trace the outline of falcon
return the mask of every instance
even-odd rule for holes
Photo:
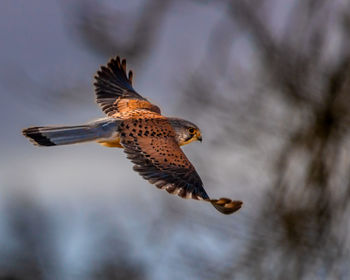
[[[83,125],[71,126],[52,126],[30,127],[22,130],[23,135],[29,138],[32,143],[38,146],[56,146],[94,141],[104,146],[122,148],[134,165],[133,169],[157,188],[165,190],[169,193],[177,195],[183,198],[190,198],[211,203],[217,210],[224,214],[232,214],[243,206],[241,201],[234,201],[228,198],[210,199],[203,186],[202,181],[195,169],[180,147],[195,141],[202,141],[201,131],[196,125],[189,121],[183,119],[163,116],[159,107],[151,103],[133,89],[133,72],[126,69],[126,60],[117,57],[111,59],[106,66],[102,66],[95,76],[95,85],[96,101],[107,116]]]

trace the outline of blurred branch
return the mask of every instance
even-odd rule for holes
[[[186,98],[192,101],[192,107],[196,104],[200,104],[201,111],[206,113],[214,107],[219,112],[216,116],[222,122],[221,127],[227,131],[231,126],[237,135],[247,131],[246,125],[256,129],[249,130],[248,135],[252,138],[265,129],[274,119],[260,119],[257,111],[268,115],[266,106],[268,98],[258,98],[261,94],[277,95],[283,100],[291,101],[283,123],[286,129],[276,127],[280,136],[286,134],[275,160],[274,182],[262,200],[262,206],[251,229],[251,242],[240,261],[236,261],[235,248],[232,248],[232,257],[222,264],[220,270],[219,279],[241,279],[243,274],[249,279],[309,279],[322,272],[325,279],[332,276],[349,254],[349,247],[344,248],[344,230],[346,233],[346,216],[339,207],[348,209],[349,197],[338,195],[348,193],[349,184],[342,184],[349,179],[341,178],[348,168],[342,154],[349,140],[349,114],[350,100],[349,95],[350,67],[349,28],[343,28],[349,16],[330,1],[301,1],[297,1],[291,7],[279,35],[271,26],[270,16],[273,12],[266,7],[273,7],[274,1],[229,1],[229,15],[234,33],[240,26],[240,34],[249,34],[254,50],[258,51],[262,71],[257,70],[254,83],[259,83],[267,77],[270,83],[265,83],[263,90],[245,100],[250,106],[245,107],[239,98],[233,98],[228,94],[221,96],[216,88],[225,78],[217,74],[217,68],[210,67],[212,73],[209,77],[199,69],[187,90]],[[328,38],[335,30],[341,34],[340,46],[332,51],[337,54],[330,55],[326,45]],[[288,114],[299,115],[298,121],[293,125],[289,124]],[[220,59],[234,64],[225,51]],[[214,64],[214,60],[209,54],[207,66]],[[250,117],[238,118],[237,112],[241,112]],[[233,139],[233,133],[227,133],[226,138]],[[221,139],[216,144],[216,148],[225,140]],[[248,88],[241,88],[246,93],[250,90]],[[258,121],[247,121],[251,118]],[[220,56],[220,50],[215,56]],[[344,223],[344,228],[338,225]],[[230,30],[226,27],[221,30]]]
[[[122,13],[114,8],[104,6],[94,1],[87,2],[82,0],[77,9],[75,23],[77,29],[75,34],[84,42],[84,46],[88,47],[96,53],[108,57],[114,56],[117,54],[125,56],[132,60],[139,61],[146,56],[157,42],[157,36],[161,29],[165,17],[172,0],[151,0],[149,1],[143,1],[137,12]]]

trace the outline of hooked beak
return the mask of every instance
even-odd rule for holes
[[[202,136],[200,134],[198,137],[197,135],[197,140],[201,142],[202,142]]]

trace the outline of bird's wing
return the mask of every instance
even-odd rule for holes
[[[124,122],[121,126],[121,142],[128,157],[134,164],[134,170],[138,172],[142,177],[159,188],[167,190],[170,194],[176,194],[183,198],[192,198],[211,202],[216,209],[225,214],[230,214],[236,211],[240,208],[242,203],[239,201],[234,201],[224,198],[218,200],[210,199],[203,187],[201,179],[193,166],[181,149],[174,138],[174,132],[170,124],[165,118],[151,119],[143,119],[139,118]]]
[[[131,70],[127,76],[126,61],[124,58],[121,62],[119,57],[111,59],[106,66],[102,66],[95,76],[95,82],[94,82],[96,97],[96,101],[101,107],[104,112],[109,116],[111,116],[117,112],[130,111],[137,109],[146,109],[153,112],[160,113],[160,109],[148,101],[135,91],[132,86],[132,82],[133,74]]]

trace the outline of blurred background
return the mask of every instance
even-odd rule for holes
[[[218,1],[180,0],[141,0],[135,1],[87,0],[3,0],[0,4],[0,95],[0,123],[2,131],[0,141],[0,280],[48,279],[350,279],[350,244],[349,231],[350,167],[350,0],[226,0]],[[183,148],[204,181],[208,194],[215,198],[225,196],[244,201],[244,207],[234,215],[224,217],[208,204],[181,199],[158,190],[132,171],[132,166],[120,149],[110,149],[91,144],[44,148],[33,147],[21,134],[22,128],[34,125],[63,124],[79,124],[104,115],[94,102],[93,77],[99,66],[116,54],[127,58],[129,68],[134,69],[134,86],[137,91],[161,107],[164,115],[182,117],[197,123],[204,136],[203,144],[195,143]]]

